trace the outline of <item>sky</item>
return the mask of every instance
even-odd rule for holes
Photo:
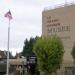
[[[73,2],[75,1],[73,0],[0,0],[0,50],[7,50],[7,42],[8,36],[7,38],[8,34],[8,23],[9,23],[8,19],[4,17],[4,13],[5,15],[9,10],[9,8],[12,14],[13,19],[11,20],[10,25],[10,46],[9,44],[10,50],[9,48],[10,52],[14,55],[17,53],[22,51],[23,49],[24,44],[24,40],[27,38],[28,39],[31,37],[41,36],[42,34],[42,10],[43,12],[44,8],[50,7],[48,8],[54,8],[54,7],[65,3],[65,1],[70,2],[68,3]]]

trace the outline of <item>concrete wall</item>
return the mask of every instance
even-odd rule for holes
[[[67,6],[55,9],[51,10],[47,10],[42,12],[42,35],[44,36],[51,35],[55,35],[55,34],[59,36],[62,40],[64,44],[65,53],[64,58],[65,61],[70,61],[71,63],[72,60],[71,51],[73,44],[75,41],[75,5],[69,5],[71,6]]]
[[[55,34],[59,36],[62,40],[64,45],[64,49],[65,51],[64,56],[63,60],[64,58],[63,64],[71,64],[72,66],[73,62],[73,61],[71,53],[72,48],[75,41],[75,5],[70,5],[68,6],[62,7],[55,9],[50,10],[46,10],[42,12],[42,36],[44,36],[55,35]]]

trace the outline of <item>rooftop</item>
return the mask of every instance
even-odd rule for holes
[[[6,59],[7,57],[7,51],[4,51],[0,50],[0,59]],[[13,58],[10,52],[9,53],[9,57],[12,58]]]
[[[68,3],[67,1],[67,3],[55,5],[53,6],[49,6],[43,9],[45,10],[42,11],[46,11],[54,9],[63,7],[73,5],[75,5],[75,2]]]

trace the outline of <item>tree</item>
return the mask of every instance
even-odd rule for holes
[[[52,73],[53,72],[54,72],[59,68],[61,63],[62,63],[64,51],[64,48],[62,42],[60,38],[56,36],[52,36],[50,37],[40,37],[36,42],[34,45],[33,50],[35,54],[37,57],[37,63],[38,67],[40,70],[45,72],[46,74],[47,75],[51,75]]]
[[[33,49],[33,45],[37,39],[39,37],[32,38],[31,36],[30,40],[25,39],[27,40],[24,41],[23,52],[22,50],[22,55],[27,57],[30,56],[34,56],[35,55],[32,50]]]
[[[75,63],[75,43],[74,43],[71,54],[74,60],[74,65]]]

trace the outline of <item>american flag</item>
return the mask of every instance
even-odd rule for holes
[[[10,20],[12,19],[12,15],[10,11],[10,9],[4,16]]]

